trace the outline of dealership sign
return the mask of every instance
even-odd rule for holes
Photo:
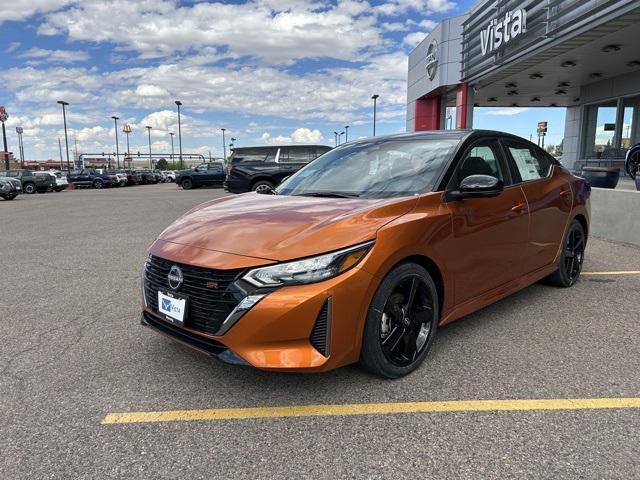
[[[439,61],[439,52],[437,40],[433,40],[428,48],[426,60],[426,70],[430,80],[434,79],[437,72],[438,65]]]
[[[487,54],[495,51],[511,42],[518,37],[526,32],[526,9],[519,9],[512,12],[507,12],[503,17],[492,20],[481,33],[481,42],[482,56],[486,56]]]
[[[4,123],[5,122],[7,121],[8,117],[8,115],[4,106],[0,106],[0,122]]]

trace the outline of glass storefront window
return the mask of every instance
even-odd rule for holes
[[[596,159],[616,158],[615,151],[617,107],[617,101],[613,101],[602,104],[587,106],[587,130],[585,154],[586,158],[592,159]]]
[[[623,106],[624,110],[623,121],[621,132],[621,147],[625,153],[632,146],[639,142],[640,142],[640,96],[636,97],[626,98],[623,101]]]
[[[586,116],[584,154],[584,158],[602,160],[622,160],[630,147],[640,142],[640,96],[622,98],[619,103],[617,99],[603,103],[586,107]],[[618,110],[618,104],[621,109],[620,116]]]

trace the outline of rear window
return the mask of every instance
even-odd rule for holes
[[[235,149],[231,158],[232,163],[245,162],[274,162],[278,148],[266,147],[264,148]]]

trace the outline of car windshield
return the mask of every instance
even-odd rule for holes
[[[345,145],[323,155],[285,181],[277,190],[276,194],[287,195],[341,197],[389,198],[420,194],[432,190],[449,157],[460,140],[456,138],[423,138],[420,139],[374,140]]]

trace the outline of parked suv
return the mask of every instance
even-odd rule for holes
[[[285,178],[295,173],[311,161],[330,150],[331,147],[320,145],[294,146],[235,148],[230,158],[227,169],[227,175],[224,186],[226,190],[232,193],[242,193],[250,191],[256,191],[261,192],[271,190]]]
[[[219,161],[200,164],[194,169],[183,170],[176,172],[175,182],[184,189],[192,189],[190,188],[212,185],[222,185],[225,179],[225,172],[222,160]]]
[[[11,170],[4,172],[0,172],[0,177],[4,177],[17,178],[21,182],[23,193],[32,194],[36,192],[40,193],[44,193],[55,187],[55,180],[49,175],[36,175],[33,170],[19,169],[17,170]]]
[[[7,200],[12,200],[19,195],[22,191],[21,183],[18,179],[0,176],[0,198]]]
[[[70,182],[79,187],[91,187],[100,189],[106,186],[110,186],[115,185],[118,181],[116,175],[102,174],[93,169],[84,169],[78,172],[72,172],[69,178]]]

